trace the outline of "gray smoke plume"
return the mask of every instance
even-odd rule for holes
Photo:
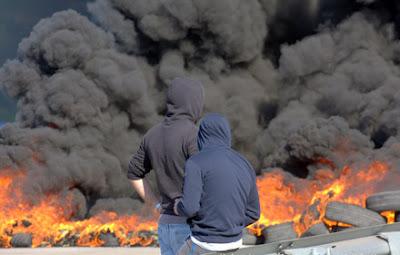
[[[357,0],[357,2],[361,3],[370,4],[376,1],[377,0]]]
[[[277,117],[273,120],[258,140],[260,149],[265,156],[264,161],[266,165],[280,165],[292,157],[298,160],[311,159],[321,156],[336,159],[334,155],[340,147],[346,146],[348,150],[360,153],[373,150],[375,141],[376,147],[381,147],[389,137],[398,138],[396,115],[400,113],[397,101],[398,96],[399,72],[395,64],[400,44],[394,39],[393,29],[391,25],[381,24],[371,15],[367,21],[366,14],[357,13],[333,29],[325,29],[316,35],[308,37],[292,46],[283,46],[279,69],[282,81],[282,88],[278,93],[279,102],[281,110]],[[350,163],[352,157],[348,155],[345,159],[341,158],[336,163]]]
[[[141,134],[158,120],[155,102],[157,97],[148,90],[148,84],[154,83],[146,73],[145,61],[119,52],[115,49],[113,37],[74,11],[65,11],[43,20],[36,26],[30,36],[22,41],[19,48],[19,60],[8,61],[1,70],[1,82],[8,93],[18,99],[18,109],[17,122],[1,129],[2,150],[6,151],[0,165],[28,169],[31,177],[26,189],[32,194],[46,192],[64,187],[77,187],[89,195],[100,197],[116,197],[133,195],[125,173],[130,156],[139,143]]]
[[[143,134],[155,123],[161,120],[165,107],[164,93],[171,80],[177,76],[189,76],[202,82],[206,89],[206,111],[219,111],[229,117],[234,137],[234,147],[246,155],[257,169],[280,167],[297,175],[306,177],[318,158],[327,158],[339,166],[384,157],[395,164],[399,146],[400,107],[399,44],[392,24],[382,20],[372,10],[355,13],[337,25],[329,23],[296,43],[281,45],[278,62],[270,58],[268,52],[269,31],[279,31],[284,20],[293,19],[287,10],[294,1],[259,0],[235,1],[187,0],[98,0],[87,5],[94,22],[72,10],[60,12],[39,22],[28,37],[19,44],[18,59],[9,61],[0,69],[0,84],[7,93],[18,100],[17,122],[0,129],[0,167],[27,170],[29,177],[24,189],[34,199],[46,192],[73,189],[76,194],[83,194],[89,207],[86,215],[93,215],[105,209],[126,213],[139,209],[140,204],[126,177],[128,160],[137,148]],[[318,9],[318,1],[308,0],[305,15],[315,17]],[[76,201],[84,202],[81,195]]]

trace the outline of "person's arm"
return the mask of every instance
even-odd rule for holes
[[[138,194],[143,201],[147,204],[154,206],[158,203],[158,200],[156,196],[152,190],[150,185],[147,180],[143,179],[139,179],[137,180],[131,180],[131,183],[134,189]]]
[[[196,130],[192,132],[187,136],[185,146],[185,155],[186,159],[188,159],[192,156],[198,153],[197,135],[197,128]]]
[[[150,161],[146,153],[144,144],[144,140],[143,140],[138,150],[132,157],[129,163],[128,173],[127,175],[131,182],[132,186],[144,202],[148,204],[156,204],[157,200],[148,182],[144,178],[147,173],[151,170],[151,166]]]
[[[245,216],[246,214],[245,226],[251,225],[252,224],[258,220],[260,216],[260,211],[259,198],[256,184],[254,182],[254,184],[251,189],[248,199],[247,208],[246,206],[246,211]]]
[[[176,201],[174,208],[175,214],[186,217],[190,218],[196,215],[200,208],[200,201],[203,190],[203,181],[201,171],[199,167],[190,159],[186,162],[185,169],[185,173],[183,193],[183,197]]]

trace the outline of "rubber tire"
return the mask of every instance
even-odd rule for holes
[[[294,229],[293,221],[288,223],[285,223],[271,226],[267,227],[262,231],[265,241],[265,243],[270,243],[274,242],[290,240],[298,238],[298,236]]]
[[[344,232],[355,229],[357,227],[352,226],[354,227],[349,227],[337,226],[333,226],[331,230],[331,233]]]
[[[308,230],[301,235],[301,237],[307,237],[321,235],[329,234],[330,233],[328,228],[327,227],[324,223],[319,223],[312,225]]]
[[[11,246],[14,248],[27,248],[32,246],[32,236],[31,234],[21,233],[16,233],[18,234],[14,234],[11,240]]]
[[[72,214],[72,220],[84,220],[88,211],[87,208],[87,202],[85,197],[79,189],[75,188],[71,190],[70,189],[69,193],[72,198],[71,204],[72,204],[73,211]]]
[[[109,233],[103,233],[101,234],[100,234],[99,238],[104,242],[102,246],[105,247],[118,247],[120,246],[118,238],[113,234]]]
[[[365,227],[377,225],[386,224],[386,220],[378,213],[374,211],[369,210],[359,206],[338,202],[329,202],[326,208],[326,212],[325,217],[329,220],[336,221],[344,223],[349,224],[356,227]]]
[[[391,191],[387,192],[377,193],[368,197],[367,200],[367,208],[374,211],[378,212],[389,211],[400,211],[400,190],[396,191]]]
[[[242,241],[243,245],[254,245],[258,244],[258,237],[249,232],[247,229],[243,229],[242,234]]]

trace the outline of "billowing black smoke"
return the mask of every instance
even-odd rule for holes
[[[88,5],[93,21],[71,10],[60,12],[39,22],[19,46],[18,59],[7,62],[0,70],[0,84],[7,93],[18,100],[17,122],[0,129],[0,166],[27,170],[30,178],[24,189],[34,197],[50,191],[75,188],[84,194],[93,206],[90,215],[106,208],[128,212],[140,207],[126,177],[127,165],[131,154],[136,150],[142,136],[149,127],[161,119],[164,111],[164,91],[175,76],[190,76],[203,82],[206,88],[206,110],[221,112],[229,118],[234,133],[234,146],[248,157],[259,170],[278,166],[301,177],[311,176],[319,158],[327,158],[338,166],[357,163],[381,158],[390,161],[397,168],[399,155],[400,99],[400,45],[396,35],[398,14],[392,10],[400,6],[393,1],[326,1],[261,0],[98,0]]]

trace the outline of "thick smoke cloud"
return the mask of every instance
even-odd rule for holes
[[[327,29],[292,46],[283,46],[279,69],[283,84],[282,89],[279,94],[281,113],[275,118],[264,132],[259,147],[264,150],[266,164],[280,164],[290,157],[311,159],[320,156],[336,159],[332,155],[339,147],[340,140],[358,153],[373,148],[371,142],[377,133],[385,133],[386,137],[374,141],[377,147],[381,147],[387,138],[398,136],[395,116],[399,113],[396,85],[399,81],[398,71],[395,62],[399,44],[394,39],[393,28],[389,25],[381,24],[377,21],[368,21],[365,15],[357,13],[334,29]],[[347,156],[346,160],[340,159],[336,163],[346,163]],[[340,116],[340,118],[330,118],[330,116]],[[330,120],[321,122],[321,118]]]
[[[357,2],[361,3],[370,4],[378,0],[357,0]]]
[[[30,36],[21,42],[19,50],[20,59],[8,62],[1,70],[1,82],[8,93],[18,99],[18,108],[17,123],[7,126],[1,130],[2,148],[5,152],[1,163],[2,167],[24,168],[29,170],[28,174],[32,175],[26,188],[30,194],[42,193],[65,187],[77,187],[90,197],[110,197],[131,196],[132,192],[125,173],[130,155],[140,142],[141,133],[157,121],[155,98],[151,99],[151,90],[147,89],[149,83],[142,69],[144,62],[132,56],[122,54],[115,50],[113,37],[74,11],[65,11],[43,20],[36,26]]]
[[[189,76],[203,82],[206,89],[206,110],[221,112],[229,118],[234,136],[234,147],[246,155],[258,170],[271,167],[280,167],[299,176],[311,177],[319,159],[327,158],[337,166],[385,157],[396,165],[399,144],[400,96],[398,88],[400,80],[398,68],[399,44],[392,25],[383,20],[371,10],[355,13],[340,23],[322,26],[315,33],[291,45],[281,45],[278,62],[269,58],[268,50],[269,30],[277,31],[292,1],[258,0],[213,1],[209,0],[174,1],[170,0],[97,0],[87,6],[93,17],[93,22],[72,10],[60,12],[38,23],[28,37],[19,46],[18,59],[9,61],[0,69],[0,84],[7,93],[18,100],[17,122],[0,129],[0,166],[15,169],[26,169],[30,178],[24,189],[34,200],[42,193],[71,189],[77,197],[77,207],[82,208],[77,217],[96,214],[105,209],[128,214],[140,208],[140,203],[126,179],[127,163],[147,129],[162,118],[165,108],[164,92],[175,76]],[[307,15],[315,15],[317,3],[310,0]]]

